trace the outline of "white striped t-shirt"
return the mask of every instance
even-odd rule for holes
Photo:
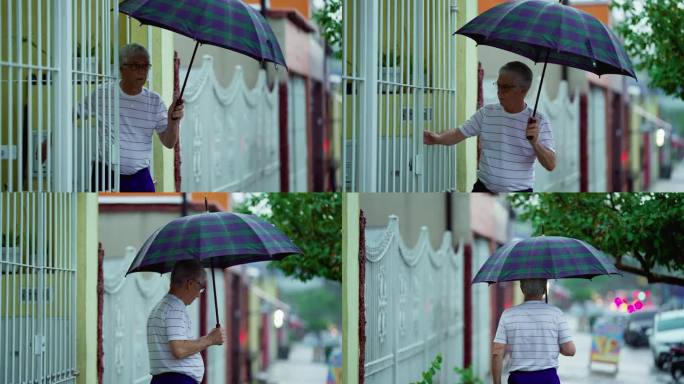
[[[182,359],[176,359],[171,352],[170,341],[177,340],[191,340],[196,338],[191,331],[191,322],[184,303],[177,297],[169,293],[157,304],[148,317],[147,328],[147,336],[150,366],[150,373],[154,375],[169,372],[178,372],[193,377],[199,384],[204,374],[204,365],[199,352]]]
[[[142,169],[149,167],[151,162],[152,138],[155,132],[162,133],[167,129],[167,109],[159,94],[146,88],[136,95],[129,95],[123,92],[118,83],[98,88],[78,106],[79,115],[87,117],[95,114],[100,123],[110,130],[114,121],[114,95],[119,97],[120,174],[131,175]],[[116,86],[117,90],[111,89]]]
[[[542,301],[527,301],[521,304],[505,310],[500,318],[494,341],[498,343],[507,344],[507,349],[511,355],[511,362],[510,371],[535,371],[559,367],[558,357],[560,350],[559,345],[572,341],[568,324],[561,310]]]
[[[506,112],[500,104],[489,104],[480,109],[467,121],[460,128],[461,132],[467,137],[479,135],[482,149],[477,176],[491,192],[504,192],[519,191],[533,188],[534,182],[534,164],[536,156],[531,144],[525,134],[527,123],[533,111],[527,105],[524,110],[514,114]],[[555,152],[554,140],[547,120],[544,115],[538,112],[536,116],[539,120],[540,124],[539,142],[547,148]]]

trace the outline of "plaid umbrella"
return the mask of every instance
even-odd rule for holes
[[[505,2],[490,9],[470,21],[454,33],[470,37],[479,44],[497,47],[527,57],[536,63],[544,61],[544,66],[534,109],[535,117],[547,62],[578,68],[598,74],[619,74],[636,78],[631,62],[618,38],[612,31],[592,15],[578,9],[555,2],[539,0]]]
[[[606,255],[589,244],[578,239],[556,236],[541,236],[520,240],[514,240],[498,248],[493,255],[489,257],[480,269],[473,280],[473,283],[484,282],[493,283],[497,282],[536,278],[547,279],[572,278],[591,278],[598,275],[621,274],[610,261]]]
[[[255,9],[239,0],[125,0],[119,4],[119,11],[138,20],[143,24],[151,25],[166,29],[194,39],[196,43],[179,99],[182,97],[190,70],[199,44],[211,44],[244,54],[260,61],[268,61],[286,66],[285,60],[277,40],[269,24]]]
[[[217,309],[214,272],[213,268],[225,268],[235,265],[258,261],[279,260],[291,254],[302,254],[301,250],[283,233],[272,224],[252,215],[229,212],[208,212],[175,219],[158,229],[144,242],[126,274],[146,271],[162,273],[170,272],[177,261],[192,259],[200,261],[204,267],[211,268],[214,291],[214,302]],[[218,326],[218,309],[216,312]]]

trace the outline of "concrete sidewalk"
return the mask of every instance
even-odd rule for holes
[[[267,382],[275,384],[326,384],[328,368],[326,364],[314,362],[314,348],[310,346],[302,344],[294,344],[291,349],[287,360],[278,360],[272,364],[269,368],[267,376]]]
[[[654,192],[684,192],[684,160],[680,160],[680,161],[673,164],[672,174],[670,179],[660,179],[656,180],[650,188],[649,191]]]

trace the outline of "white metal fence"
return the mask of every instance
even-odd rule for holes
[[[455,38],[451,35],[456,29],[456,2],[452,0],[382,0],[374,1],[350,0],[343,3],[344,37],[342,89],[343,95],[342,119],[343,169],[344,190],[366,192],[385,191],[389,192],[454,190],[456,181],[456,148],[452,146],[423,146],[423,130],[440,132],[456,127],[456,61]]]
[[[3,1],[0,11],[2,26],[0,70],[0,137],[2,148],[0,159],[0,179],[4,191],[90,191],[102,179],[100,190],[117,189],[118,177],[104,177],[104,169],[111,169],[118,173],[118,93],[113,97],[114,103],[85,103],[86,99],[95,89],[116,86],[118,74],[118,0],[74,0],[58,2],[39,0]],[[114,120],[80,118],[80,117],[113,115]]]
[[[488,284],[482,283],[472,284],[472,339],[475,341],[472,345],[472,364],[473,372],[480,377],[487,377],[490,371],[491,347],[491,342],[493,339],[490,328],[491,315],[490,304],[490,289]],[[472,257],[473,277],[488,258],[490,254],[488,240],[478,237],[474,239]]]
[[[0,267],[0,382],[7,384],[34,383],[75,383],[78,368],[76,362],[76,219],[77,211],[75,194],[0,193],[0,225],[2,240]]]
[[[463,315],[462,311],[463,289],[461,264],[462,256],[462,245],[457,254],[453,250],[451,234],[445,233],[439,250],[431,250],[427,228],[423,227],[418,241],[413,250],[407,247],[400,236],[397,216],[391,216],[387,228],[366,228],[365,310],[366,316],[365,383],[405,383],[420,380],[421,372],[425,371],[439,352],[444,358],[442,368],[436,382],[443,383],[451,382],[454,367],[462,365]]]
[[[580,173],[579,164],[579,95],[577,91],[572,99],[568,95],[568,85],[566,81],[561,81],[556,98],[552,99],[548,96],[544,87],[539,99],[538,112],[544,114],[549,121],[553,135],[556,148],[556,168],[551,172],[547,171],[537,160],[535,163],[535,179],[534,190],[542,192],[579,192],[579,177]],[[495,79],[490,78],[483,81],[483,90],[485,104],[499,103],[496,88],[494,84]],[[533,86],[527,96],[526,101],[528,106],[533,106],[536,97],[537,87]],[[605,153],[601,153],[605,158]]]
[[[278,191],[280,186],[279,136],[278,125],[278,91],[276,86],[269,90],[264,70],[260,72],[255,87],[251,90],[246,85],[241,67],[237,67],[232,82],[228,88],[222,88],[215,75],[212,56],[205,55],[199,68],[189,78],[185,93],[186,115],[180,138],[182,164],[181,168],[182,180],[181,190],[224,191]]]

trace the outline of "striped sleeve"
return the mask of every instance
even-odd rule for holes
[[[559,345],[572,341],[572,339],[570,331],[569,326],[565,318],[560,313],[559,317],[558,330],[558,343]]]
[[[155,118],[157,122],[155,129],[157,133],[162,133],[166,130],[168,126],[168,122],[167,120],[168,116],[168,112],[166,107],[161,97],[158,97],[158,106],[156,111]]]
[[[187,340],[186,331],[187,325],[185,319],[185,315],[182,310],[175,308],[171,308],[168,312],[165,321],[166,330],[168,341],[181,340]]]
[[[506,313],[505,311],[501,316],[498,325],[494,340],[495,343],[508,344],[507,336],[506,331],[506,323],[505,319]]]
[[[468,120],[460,127],[460,131],[467,137],[475,136],[480,134],[481,129],[481,125],[484,115],[484,107],[480,109]]]

